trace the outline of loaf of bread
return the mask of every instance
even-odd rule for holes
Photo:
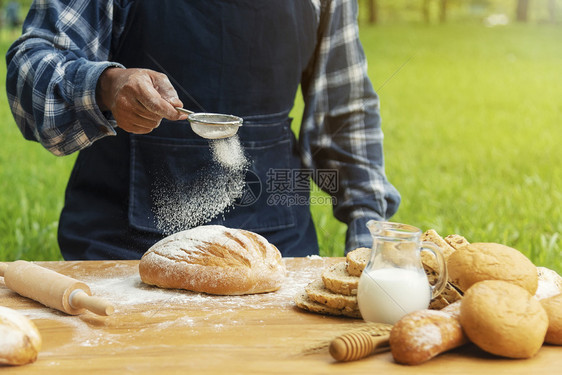
[[[452,234],[445,237],[444,240],[446,242],[455,250],[457,250],[461,248],[470,244],[466,238],[460,235],[456,234]]]
[[[33,322],[23,315],[15,310],[5,307],[0,307],[0,364],[11,365],[22,365],[34,362],[37,358],[38,352],[40,351],[42,342],[41,337],[37,328]]]
[[[447,282],[445,288],[438,297],[432,300],[432,304],[440,300],[444,301],[444,305],[441,308],[448,305],[448,304],[453,303],[461,299],[462,295],[453,287],[451,283]],[[431,285],[436,285],[438,278],[438,273],[431,268],[427,267],[424,263],[424,269],[427,276],[428,280]],[[439,307],[435,309],[440,309]],[[430,306],[431,309],[431,303]]]
[[[461,303],[460,312],[460,321],[465,333],[472,342],[485,351],[497,355],[512,358],[529,358],[534,356],[542,346],[549,323],[547,314],[539,301],[535,298],[525,289],[515,284],[499,280],[485,280],[472,285],[465,294]]]
[[[545,299],[543,299],[540,301],[543,307],[547,313],[549,320],[549,324],[547,332],[545,338],[545,342],[551,344],[558,345],[562,345],[562,293]]]
[[[287,273],[280,253],[277,248],[261,236],[253,232],[216,225],[207,225],[176,233],[163,239],[155,244],[145,253],[140,261],[139,268],[140,277],[144,283],[164,288],[174,288],[220,295],[237,295],[270,292],[280,288]]]
[[[457,318],[453,315],[444,311],[426,310],[419,310],[406,315],[393,326],[390,335],[390,343],[391,351],[395,361],[402,364],[413,365],[420,364],[444,352],[460,346],[466,343],[467,339]]]
[[[471,286],[477,282],[485,280],[503,280],[520,286],[533,295],[537,291],[538,281],[537,269],[534,264],[524,255],[516,249],[501,244],[491,243],[473,243],[459,249],[452,253],[447,262],[449,277],[450,282],[464,292]]]
[[[430,242],[436,245],[440,248],[444,258],[447,262],[448,257],[456,250],[448,244],[434,229],[430,229],[425,232],[421,235],[421,240]],[[434,256],[430,253],[426,251],[421,251],[421,257],[423,264],[431,268],[436,271],[438,270],[438,265],[436,260]]]

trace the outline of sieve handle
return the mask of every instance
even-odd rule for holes
[[[188,115],[195,113],[191,111],[180,107],[175,107],[176,110],[183,113],[188,114],[190,114]]]

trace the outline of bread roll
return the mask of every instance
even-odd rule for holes
[[[537,291],[538,281],[537,270],[533,263],[519,251],[515,249],[501,244],[491,243],[473,243],[457,250],[450,256],[447,262],[449,277],[449,281],[464,292],[471,286],[477,282],[485,280],[503,280],[521,286],[533,295]]]
[[[392,354],[396,362],[403,364],[414,365],[422,363],[444,352],[460,346],[466,343],[467,339],[457,318],[451,314],[443,311],[427,310],[419,310],[406,315],[393,326],[390,335],[390,345]]]
[[[537,267],[538,279],[538,288],[534,296],[540,300],[546,298],[562,293],[562,278],[556,271],[549,269],[545,267]]]
[[[493,354],[511,358],[529,358],[534,356],[543,344],[548,325],[547,313],[538,300],[531,295],[528,291],[517,285],[508,282],[497,280],[487,280],[476,283],[467,290],[461,303],[460,312],[460,321],[465,333],[472,342],[482,349]]]
[[[558,295],[541,300],[540,302],[547,313],[549,320],[549,324],[547,332],[545,338],[545,342],[551,344],[558,345],[562,345],[562,294],[558,294]]]
[[[175,288],[220,295],[237,295],[270,292],[280,288],[286,274],[286,270],[280,253],[277,248],[260,235],[240,229],[232,229],[217,225],[207,225],[198,227],[171,235],[156,243],[145,253],[140,261],[139,268],[140,277],[144,283],[165,288]]]
[[[37,358],[37,356],[42,344],[41,337],[34,323],[26,317],[15,310],[5,307],[0,307],[0,364],[15,365],[22,365],[34,362]]]

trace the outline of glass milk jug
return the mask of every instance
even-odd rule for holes
[[[430,242],[421,242],[421,230],[413,226],[399,223],[383,222],[371,220],[366,224],[373,238],[373,245],[369,261],[359,280],[357,299],[360,311],[364,320],[389,324],[393,324],[409,312],[428,308],[431,299],[437,297],[446,286],[447,278],[447,271],[443,254],[438,246]],[[434,286],[430,285],[421,262],[421,251],[430,251],[436,257],[439,277]]]

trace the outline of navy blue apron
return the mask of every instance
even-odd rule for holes
[[[294,172],[302,169],[294,135],[291,131],[289,115],[301,77],[313,57],[317,35],[317,18],[309,0],[144,0],[133,3],[124,33],[118,46],[113,46],[111,59],[129,68],[147,68],[168,74],[186,108],[198,111],[233,114],[244,118],[244,125],[238,130],[241,143],[251,163],[246,176],[256,201],[235,204],[229,211],[215,218],[209,223],[250,230],[261,234],[278,247],[284,256],[303,256],[318,253],[317,239],[308,204],[309,193],[300,185],[298,191],[280,191],[275,189],[275,173]],[[101,139],[79,154],[68,185],[59,227],[59,243],[64,259],[136,259],[164,235],[157,227],[154,212],[155,200],[154,187],[160,182],[187,184],[213,162],[208,140],[194,134],[187,121],[173,122],[164,120],[158,128],[146,135],[129,134],[119,129],[117,136]],[[293,204],[270,199],[278,193],[289,194]]]

